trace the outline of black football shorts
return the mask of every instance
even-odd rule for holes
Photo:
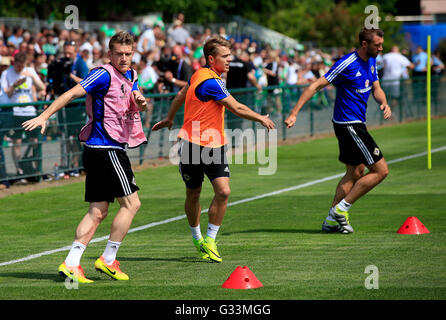
[[[130,161],[125,151],[118,149],[105,149],[85,147],[83,154],[83,165],[86,172],[85,202],[103,202],[101,201],[114,202],[115,198],[127,196],[139,190],[138,186],[135,184],[135,180]]]
[[[230,171],[226,156],[226,147],[222,146],[217,148],[204,147],[182,139],[178,140],[180,145],[178,152],[180,157],[179,171],[187,188],[192,189],[201,187],[205,174],[210,181],[220,177],[230,177]]]
[[[348,165],[358,165],[360,164],[371,165],[383,158],[383,155],[376,143],[368,132],[365,123],[341,124],[333,123],[335,133],[338,140],[339,150],[339,160]]]

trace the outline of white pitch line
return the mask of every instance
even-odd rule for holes
[[[345,174],[344,172],[338,174],[315,180],[305,183],[271,192],[256,196],[235,201],[228,203],[228,206],[232,206],[268,197],[277,195],[282,193],[304,188],[328,181],[341,177]],[[47,255],[63,251],[67,251],[71,249],[71,245],[35,254],[22,258],[0,263],[0,267],[34,259]],[[184,219],[187,215],[181,215],[175,217],[152,223],[133,228],[127,232],[130,233],[140,231],[157,226]],[[427,152],[423,152],[392,160],[387,161],[388,164],[396,163],[420,157],[427,155]],[[95,243],[109,239],[109,235],[101,237],[92,239],[89,243]],[[446,150],[446,146],[433,149],[432,148],[431,153],[439,152]],[[200,212],[205,214],[209,209],[205,209]]]

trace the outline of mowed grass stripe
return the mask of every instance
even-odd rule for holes
[[[334,175],[311,181],[306,183],[282,189],[256,196],[232,202],[228,203],[228,207],[273,196],[286,192],[297,190],[342,177],[345,173],[340,173]],[[63,247],[34,254],[21,258],[0,263],[0,266],[4,266],[17,263],[32,260],[47,255],[53,254],[58,252],[70,250],[71,246],[65,246]],[[160,221],[151,223],[130,229],[128,233],[132,233],[148,229],[157,226],[184,219],[187,215],[181,215]],[[396,163],[420,157],[427,155],[427,151],[388,161],[389,164]],[[94,243],[104,241],[108,239],[109,235],[108,235],[92,239],[90,243]],[[432,149],[431,153],[434,153],[446,150],[446,146],[443,147]],[[201,211],[201,213],[208,213],[208,208]]]

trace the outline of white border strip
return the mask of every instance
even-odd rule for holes
[[[342,177],[345,173],[344,172],[338,174],[315,180],[305,183],[256,196],[228,203],[228,206],[232,206],[280,194],[286,192],[300,189]],[[71,245],[35,254],[22,258],[0,263],[0,267],[34,259],[47,255],[63,251],[67,251],[71,249]],[[130,233],[140,231],[157,226],[184,219],[187,215],[181,215],[175,217],[133,228],[127,232]],[[427,155],[427,152],[424,152],[388,161],[386,162],[389,164],[396,163],[420,157]],[[109,235],[92,239],[89,243],[93,243],[108,240]],[[439,152],[446,150],[446,146],[433,149],[432,148],[431,153]],[[200,212],[205,214],[209,209],[205,209]]]

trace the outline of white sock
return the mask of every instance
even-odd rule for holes
[[[190,229],[192,233],[192,237],[196,240],[198,240],[202,238],[201,230],[200,225],[200,223],[198,226],[194,227],[190,226]]]
[[[340,210],[344,211],[348,211],[350,209],[351,205],[351,204],[347,202],[343,199],[342,201],[341,199],[341,203],[340,201],[337,206],[338,206]]]
[[[209,237],[215,239],[220,227],[221,226],[218,226],[210,223],[208,224],[207,235]]]
[[[122,242],[116,242],[108,240],[107,244],[103,253],[104,260],[106,264],[111,265],[116,258],[116,255],[118,250],[121,243]]]
[[[66,265],[70,267],[76,267],[80,265],[80,260],[83,253],[86,248],[86,246],[80,242],[74,241],[70,250],[65,260]]]

